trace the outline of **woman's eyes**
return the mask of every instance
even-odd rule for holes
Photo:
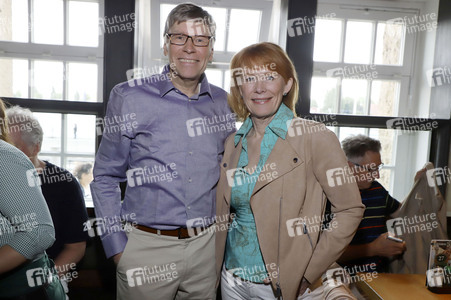
[[[275,79],[275,77],[271,75],[267,75],[266,78],[266,80],[271,81]]]
[[[246,76],[245,79],[245,81],[249,83],[254,82],[256,81],[256,77],[254,76]]]
[[[245,82],[250,83],[252,83],[258,81],[271,81],[275,80],[275,76],[268,74],[269,75],[252,76],[246,76],[245,78]]]

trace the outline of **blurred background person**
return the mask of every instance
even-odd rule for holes
[[[6,110],[8,120],[11,124],[10,129],[10,136],[11,142],[25,154],[31,161],[35,167],[39,176],[41,188],[53,220],[56,240],[54,244],[46,251],[50,258],[54,260],[59,274],[63,280],[66,276],[71,279],[71,272],[75,271],[75,265],[83,258],[86,247],[86,241],[89,237],[84,225],[88,218],[83,196],[79,183],[70,172],[47,161],[42,161],[37,157],[41,149],[43,138],[43,131],[37,119],[30,110],[18,106],[14,106]]]
[[[235,214],[230,230],[217,232],[217,273],[221,275],[221,292],[223,299],[279,299],[281,295],[285,300],[303,299],[308,287],[314,290],[313,284],[339,257],[352,238],[364,211],[355,182],[348,181],[341,185],[331,186],[326,175],[329,169],[345,168],[347,161],[336,136],[322,124],[301,119],[295,117],[295,105],[298,100],[298,81],[296,71],[289,57],[278,45],[270,43],[260,43],[246,47],[235,55],[231,62],[231,90],[229,101],[231,108],[244,123],[238,131],[226,140],[224,156],[221,165],[222,169],[217,191],[217,216],[228,215],[232,210]],[[320,229],[326,203],[326,195],[332,204],[336,226],[329,231]],[[237,277],[238,284],[229,282],[231,277]],[[222,216],[219,223],[220,229],[226,220]]]
[[[85,200],[85,204],[92,204],[92,198],[91,193],[90,186],[89,186],[93,179],[92,167],[92,163],[80,163],[75,167],[74,172],[75,177],[77,178],[80,184],[83,194]]]
[[[342,142],[342,146],[348,160],[348,164],[352,172],[359,189],[362,203],[366,206],[364,215],[360,223],[355,236],[345,251],[340,259],[340,263],[351,269],[355,269],[361,272],[388,272],[389,258],[395,256],[402,254],[406,249],[406,244],[404,241],[400,242],[389,239],[386,223],[399,210],[401,203],[394,199],[384,187],[376,180],[380,178],[380,171],[383,166],[381,159],[381,145],[380,141],[364,135],[360,134],[345,138]],[[416,173],[414,181],[417,181],[426,170],[423,168]],[[369,268],[372,263],[374,270]]]
[[[55,240],[53,224],[49,211],[38,184],[38,178],[33,166],[27,157],[15,147],[8,143],[8,129],[5,114],[4,102],[0,99],[0,225],[0,299],[35,300],[45,299],[58,300],[65,300],[65,294],[55,272],[53,262],[48,259],[45,251]]]

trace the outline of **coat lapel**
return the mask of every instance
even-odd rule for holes
[[[224,190],[223,195],[227,205],[230,205],[231,189],[231,182],[233,182],[235,173],[233,170],[236,169],[239,159],[241,151],[242,145],[240,141],[235,148],[234,143],[234,138],[231,138],[231,141],[226,145],[224,154],[229,154],[224,156],[221,166],[221,172],[224,172],[227,180],[224,186]]]
[[[273,148],[264,166],[264,170],[260,173],[259,178],[256,183],[252,195],[253,195],[266,185],[287,173],[303,163],[301,156],[296,152],[288,141],[283,139],[279,138]]]

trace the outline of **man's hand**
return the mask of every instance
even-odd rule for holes
[[[388,233],[382,234],[369,245],[370,252],[370,256],[379,256],[390,257],[402,254],[406,250],[406,246],[405,242],[400,243],[398,242],[387,239]]]
[[[113,256],[113,260],[116,266],[117,266],[120,260],[123,253],[124,252],[121,252]]]

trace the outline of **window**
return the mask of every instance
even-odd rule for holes
[[[269,30],[269,22],[264,22],[264,20],[269,20],[272,8],[272,1],[241,1],[231,0],[212,7],[198,1],[191,1],[201,6],[211,14],[216,23],[216,38],[214,46],[214,62],[208,65],[206,72],[209,82],[227,90],[229,86],[229,74],[228,72],[230,60],[235,53],[244,47],[251,44],[266,40]],[[159,67],[167,62],[167,57],[164,56],[162,49],[164,40],[163,35],[166,18],[169,13],[176,5],[169,1],[160,1],[158,9],[152,11],[153,20],[159,17],[158,43],[149,43],[155,46],[159,45],[159,49],[152,48],[153,60],[158,60],[162,63]],[[155,11],[159,11],[159,15],[154,15]]]
[[[50,162],[67,169],[72,173],[82,164],[93,164],[94,160],[96,140],[96,118],[103,107],[103,35],[109,33],[105,29],[106,20],[103,16],[103,0],[0,0],[0,78],[0,97],[5,98],[13,105],[18,102],[34,111],[44,131],[44,138],[39,158]],[[84,188],[88,207],[93,205],[89,194],[89,188]]]
[[[2,24],[0,32],[0,71],[4,84],[0,84],[0,95],[6,97],[93,102],[102,102],[102,74],[98,71],[103,69],[103,56],[102,37],[99,33],[99,16],[100,6],[98,1],[46,0],[1,0],[0,20]]]
[[[431,43],[424,42],[433,39],[434,33],[426,29],[437,23],[434,5],[408,1],[408,5],[397,2],[374,5],[373,1],[332,0],[325,3],[320,0],[317,9],[314,43],[314,65],[311,86],[310,109],[309,114],[324,114],[339,117],[339,127],[330,127],[341,140],[350,135],[365,134],[380,140],[382,145],[381,157],[384,164],[379,181],[386,187],[395,198],[402,201],[412,187],[414,175],[429,159],[428,145],[431,137],[430,131],[412,130],[392,130],[390,124],[400,116],[408,116],[415,123],[420,115],[433,120],[433,115],[429,113],[429,100],[424,97],[431,89],[423,83],[428,68],[432,68],[432,61],[425,54],[431,52]]]
[[[408,86],[410,82],[413,63],[412,50],[415,36],[406,34],[406,27],[402,24],[393,20],[406,16],[400,13],[383,13],[377,12],[370,14],[360,13],[356,7],[347,9],[335,7],[331,18],[322,18],[320,12],[316,22],[314,49],[314,75],[312,79],[311,100],[311,113],[327,113],[355,115],[398,116],[398,105],[407,103],[408,95]],[[319,10],[333,9],[325,4],[323,9],[320,5]]]
[[[50,113],[34,113],[42,127],[44,132],[44,137],[39,158],[42,160],[46,160],[58,166],[63,166],[76,176],[83,188],[85,195],[86,204],[89,208],[93,206],[92,199],[90,196],[88,185],[90,181],[85,183],[83,180],[83,174],[78,174],[77,170],[84,164],[90,164],[90,169],[88,175],[92,175],[92,168],[94,164],[95,145],[96,135],[96,115],[83,115]]]

